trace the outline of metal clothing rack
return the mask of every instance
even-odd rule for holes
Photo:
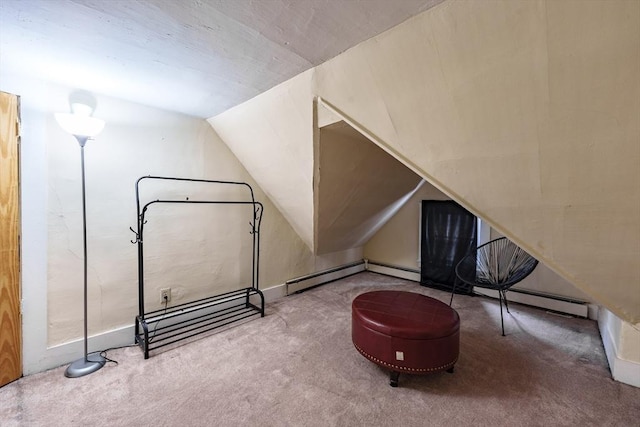
[[[263,205],[255,200],[252,187],[248,183],[240,182],[179,178],[148,175],[140,178],[136,181],[137,231],[130,227],[136,238],[131,242],[137,244],[138,252],[138,287],[139,313],[135,319],[135,341],[141,348],[144,353],[144,358],[148,360],[150,351],[169,345],[259,314],[264,318],[264,295],[259,289],[259,267],[260,227],[263,210]],[[253,214],[249,224],[253,241],[251,286],[154,311],[145,312],[144,295],[144,228],[149,207],[158,204],[251,205]],[[140,206],[140,183],[144,180],[163,180],[211,184],[217,186],[245,186],[248,190],[251,199],[243,200],[197,200],[157,199]],[[253,296],[259,297],[259,306],[250,301]]]

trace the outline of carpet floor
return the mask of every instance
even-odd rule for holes
[[[514,303],[510,304],[511,314],[505,316],[506,337],[501,336],[498,301],[481,297],[456,296],[453,305],[461,317],[461,353],[453,374],[444,372],[421,376],[401,375],[399,388],[390,388],[388,372],[362,357],[353,347],[350,336],[351,302],[358,294],[372,290],[388,289],[409,290],[448,302],[449,294],[404,280],[366,272],[278,300],[266,306],[267,315],[162,352],[158,351],[147,361],[137,346],[108,351],[108,356],[118,361],[89,376],[73,379],[64,378],[65,366],[25,377],[0,389],[0,426],[405,426],[640,426],[640,389],[612,380],[596,323],[590,320],[564,317]]]

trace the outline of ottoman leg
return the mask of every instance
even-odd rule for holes
[[[398,386],[399,372],[391,371],[390,376],[390,386],[392,387],[396,387]]]
[[[454,373],[454,366],[450,367],[452,368],[447,369],[446,373],[447,372],[450,373]]]

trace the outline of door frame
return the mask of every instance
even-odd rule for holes
[[[2,256],[0,263],[0,387],[5,385],[21,377],[23,372],[22,353],[21,275],[21,231],[20,196],[20,100],[18,96],[4,92],[0,92],[0,166],[0,252]]]

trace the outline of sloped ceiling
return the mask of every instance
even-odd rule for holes
[[[211,117],[245,101],[300,73],[305,71],[443,1],[436,0],[145,0],[0,0],[0,72],[23,75],[168,110],[205,118]]]
[[[640,234],[640,153],[639,136],[640,2],[609,1],[453,2],[447,2],[381,35],[367,41],[312,70],[313,76],[299,77],[209,120],[235,153],[251,127],[261,128],[261,145],[267,147],[273,159],[284,163],[294,144],[304,169],[280,178],[284,182],[307,180],[300,194],[307,195],[299,203],[310,203],[312,191],[307,189],[315,140],[308,133],[318,119],[309,112],[314,99],[323,99],[322,104],[453,199],[469,209],[621,319],[631,323],[640,323],[640,275],[638,267]],[[273,174],[267,185],[262,188],[279,189],[278,178]],[[286,118],[267,127],[264,115]],[[300,120],[307,120],[306,133],[297,128]],[[307,216],[300,223],[313,223]]]
[[[422,182],[422,178],[359,133],[345,122],[341,121],[320,129],[319,155],[315,184],[316,205],[315,252],[321,254],[333,252],[361,246],[401,207],[413,190]]]

